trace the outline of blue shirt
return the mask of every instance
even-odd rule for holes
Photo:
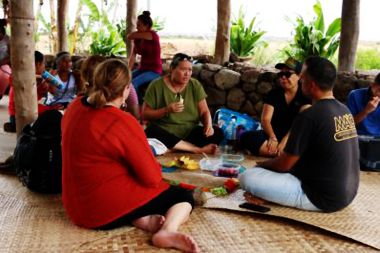
[[[358,134],[361,135],[380,136],[380,105],[374,111],[368,114],[366,118],[365,118],[360,122],[356,126]],[[360,89],[352,90],[349,94],[347,104],[351,112],[354,116],[363,111],[371,97],[370,88],[362,88]]]

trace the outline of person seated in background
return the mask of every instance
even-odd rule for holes
[[[213,127],[210,112],[206,100],[207,95],[199,81],[191,77],[192,73],[192,61],[191,57],[185,54],[179,53],[174,56],[170,66],[170,73],[153,81],[146,91],[142,112],[143,119],[148,121],[148,126],[145,131],[148,138],[155,138],[159,140],[169,149],[184,151],[195,153],[203,153],[212,154],[216,152],[217,146],[223,139],[223,132],[217,127]],[[200,120],[203,125],[199,125]]]
[[[35,51],[34,55],[35,61],[35,66],[37,85],[37,100],[40,101],[46,94],[49,88],[49,80],[45,80],[41,78],[41,74],[45,71],[45,61],[44,56],[40,51]],[[4,131],[9,132],[16,132],[16,109],[14,101],[14,90],[12,82],[12,76],[9,80],[10,86],[8,106],[9,122],[4,123]],[[57,105],[47,106],[42,103],[38,102],[38,114],[42,114],[45,110],[63,109],[62,105]]]
[[[349,93],[348,98],[347,105],[354,117],[355,122],[357,130],[359,135],[378,137],[380,137],[380,77],[380,72],[375,78],[374,82],[372,82],[368,88],[364,88],[353,90]]]
[[[176,186],[169,186],[162,178],[161,167],[152,154],[143,130],[136,119],[119,109],[130,93],[130,73],[128,67],[123,61],[115,59],[109,59],[98,65],[93,76],[93,89],[88,97],[78,97],[67,109],[62,120],[62,162],[63,166],[62,191],[62,201],[68,215],[74,223],[85,228],[98,229],[110,229],[130,224],[153,234],[152,241],[155,246],[163,248],[174,248],[187,252],[198,252],[199,248],[192,237],[177,231],[180,225],[187,220],[194,205],[194,200],[191,192]]]
[[[293,123],[285,149],[279,156],[262,162],[257,162],[257,166],[242,173],[239,177],[241,188],[260,198],[282,205],[312,211],[334,212],[342,209],[349,205],[357,194],[359,183],[359,155],[358,140],[354,120],[348,108],[334,98],[332,90],[336,79],[336,67],[328,60],[317,55],[306,59],[301,75],[303,93],[312,100],[312,106],[299,113]]]
[[[78,90],[78,94],[84,95],[88,96],[93,88],[93,76],[95,68],[101,63],[107,59],[105,56],[97,55],[93,55],[86,58],[81,65],[80,74],[81,72],[81,83],[83,84],[81,90]],[[128,97],[125,102],[126,108],[123,108],[132,114],[136,119],[140,120],[140,116],[138,100],[135,88],[131,86],[130,92]]]
[[[71,101],[76,97],[77,88],[76,86],[79,81],[73,74],[71,69],[72,67],[72,63],[71,56],[68,52],[62,51],[56,55],[55,63],[57,67],[56,74],[56,78],[63,84],[61,88],[59,88],[56,86],[50,86],[47,98],[45,104],[50,105],[60,104],[66,108]]]
[[[240,138],[240,146],[255,155],[268,156],[273,156],[280,155],[286,145],[289,135],[289,131],[295,118],[300,111],[310,106],[311,101],[302,94],[301,85],[299,85],[299,75],[301,71],[302,65],[301,63],[290,58],[284,63],[279,63],[275,65],[275,68],[281,70],[277,74],[281,86],[272,89],[263,99],[263,108],[261,118],[262,130],[252,131],[245,132]]]
[[[5,65],[9,65],[10,63],[10,39],[8,35],[6,33],[6,20],[4,19],[0,19],[0,66]]]
[[[162,73],[162,66],[160,42],[158,34],[153,30],[152,31],[153,22],[149,11],[145,11],[140,15],[138,16],[137,23],[137,31],[128,34],[127,38],[133,42],[132,47],[131,54],[129,60],[129,66],[132,71],[133,69],[132,78],[132,83],[137,92],[139,99],[141,104],[143,100],[142,86],[147,85],[153,80],[159,77]],[[136,58],[136,54],[141,56],[139,65],[137,70],[133,70]]]

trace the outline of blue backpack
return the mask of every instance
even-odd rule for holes
[[[214,117],[214,124],[218,125],[221,130],[223,131],[225,138],[226,139],[221,142],[225,143],[227,138],[230,137],[229,129],[227,129],[231,122],[234,117],[236,128],[235,130],[234,128],[234,132],[236,139],[240,139],[239,138],[243,132],[249,131],[253,131],[259,129],[261,126],[261,124],[253,119],[253,118],[246,114],[244,114],[228,109],[224,108],[220,108],[215,112]]]

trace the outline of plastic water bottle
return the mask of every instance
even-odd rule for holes
[[[54,76],[49,73],[48,71],[44,71],[41,75],[42,78],[49,81],[49,83],[58,88],[58,89],[62,89],[63,87],[63,83],[58,79]]]
[[[226,131],[226,135],[227,143],[225,152],[228,153],[234,152],[236,143],[237,138],[236,133],[237,133],[237,129],[236,116],[231,116],[231,120],[227,126]]]

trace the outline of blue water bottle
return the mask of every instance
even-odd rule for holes
[[[62,89],[63,87],[63,83],[54,76],[49,73],[49,72],[45,70],[41,75],[42,78],[49,81],[49,83],[58,88],[58,89]]]

